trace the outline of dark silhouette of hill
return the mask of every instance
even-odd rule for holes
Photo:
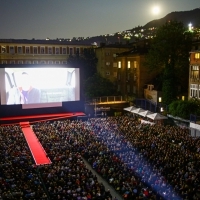
[[[125,44],[133,42],[138,40],[140,38],[135,38],[134,35],[136,33],[140,34],[141,33],[141,29],[145,29],[147,31],[142,33],[144,34],[142,35],[146,34],[147,36],[153,34],[155,34],[154,33],[156,29],[153,31],[149,31],[148,33],[148,29],[154,27],[158,27],[164,24],[168,21],[175,20],[181,22],[187,27],[189,23],[192,23],[192,26],[196,28],[200,28],[200,8],[198,8],[188,11],[178,11],[167,14],[166,16],[160,19],[154,20],[149,22],[145,25],[144,26],[140,26],[127,30],[124,31],[119,34],[120,33],[109,34],[97,36],[90,37],[84,40],[77,41],[75,42],[86,44],[91,44],[96,43],[98,46],[103,43],[108,45],[111,44]],[[126,32],[130,32],[134,33],[130,38],[129,40],[124,39],[124,34],[125,36]]]
[[[162,25],[166,23],[167,21],[174,20],[182,22],[185,26],[188,26],[189,23],[193,23],[191,24],[195,27],[200,27],[200,8],[197,8],[189,11],[185,11],[173,12],[168,14],[163,18],[151,21],[147,23],[144,27],[145,28],[157,27]]]

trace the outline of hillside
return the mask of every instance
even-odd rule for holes
[[[145,25],[144,26],[140,26],[127,30],[123,31],[119,33],[100,35],[102,36],[95,36],[82,40],[78,41],[84,43],[95,43],[99,46],[101,43],[110,44],[120,44],[118,43],[125,44],[130,43],[140,39],[148,38],[149,36],[153,35],[156,29],[152,30],[149,30],[149,28],[156,27],[158,27],[166,23],[167,21],[174,20],[182,22],[187,27],[189,23],[192,23],[192,26],[196,28],[200,28],[200,8],[198,8],[188,11],[181,11],[173,12],[168,14],[164,17],[160,19],[154,20],[149,22]],[[143,30],[143,32],[140,31]]]
[[[191,24],[195,27],[200,27],[200,8],[198,8],[193,10],[187,11],[173,12],[168,14],[163,18],[156,20],[151,21],[147,23],[144,27],[145,28],[157,27],[162,25],[167,21],[174,20],[184,22],[182,23],[186,26],[188,26],[189,23],[193,23]]]

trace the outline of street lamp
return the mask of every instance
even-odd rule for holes
[[[188,24],[189,31],[193,30],[191,29],[193,28],[191,23]]]

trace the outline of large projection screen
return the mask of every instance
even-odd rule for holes
[[[21,104],[23,108],[32,108],[51,107],[62,106],[62,102],[80,101],[80,77],[79,68],[63,67],[24,67],[18,68],[16,67],[0,68],[0,81],[1,101],[1,105],[17,105]]]

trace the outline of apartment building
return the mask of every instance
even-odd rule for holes
[[[77,53],[82,54],[85,47],[86,48],[91,48],[93,44],[86,44],[79,42],[74,42],[58,40],[39,40],[31,39],[33,40],[19,39],[21,40],[15,39],[0,39],[0,64],[66,64],[69,57],[69,55],[73,55]]]
[[[188,99],[193,98],[195,98],[200,99],[200,70],[200,47],[199,50],[192,50],[190,53],[190,58],[189,75],[189,88]]]
[[[126,96],[134,96],[138,98],[144,98],[144,90],[147,84],[157,75],[158,71],[150,71],[148,67],[145,64],[146,55],[148,51],[148,43],[143,46],[136,46],[130,51],[122,53],[117,56],[117,67],[116,80],[117,90],[121,93]]]
[[[115,44],[109,45],[101,44],[100,47],[99,47],[95,49],[97,60],[98,58],[97,68],[97,72],[101,74],[101,76],[111,81],[111,82],[115,82],[116,81],[117,73],[117,54],[127,51],[131,48],[129,45],[125,45]]]

